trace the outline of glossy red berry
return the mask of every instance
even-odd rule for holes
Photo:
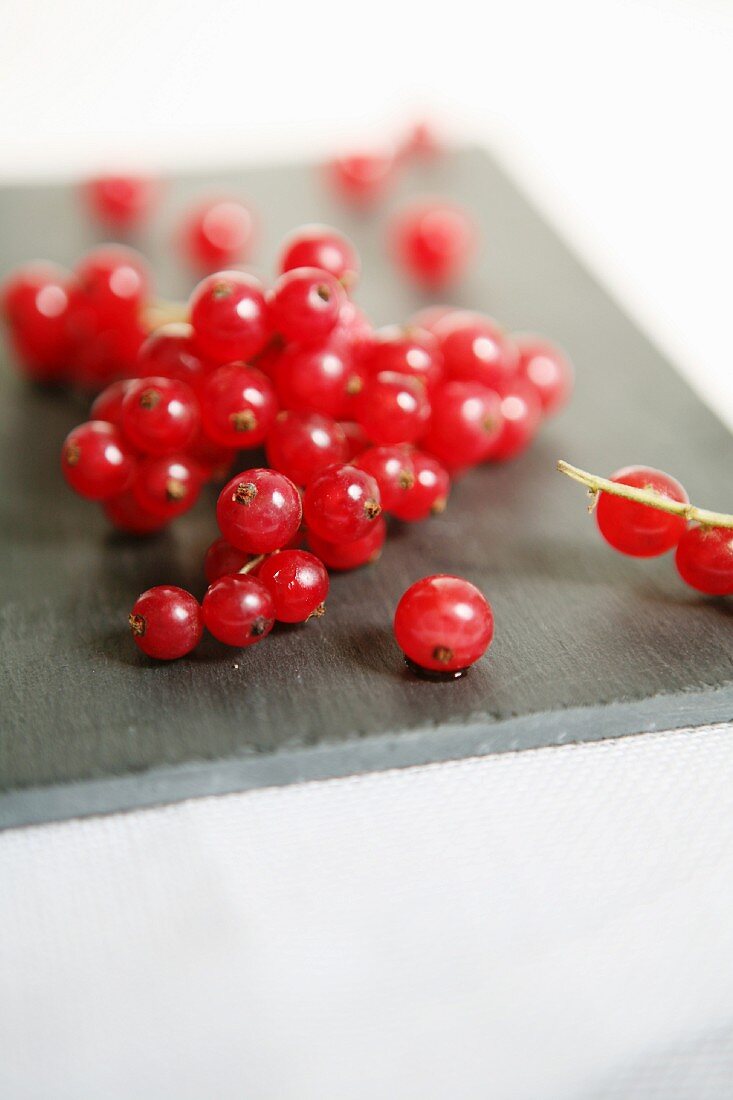
[[[675,563],[680,576],[688,585],[701,592],[711,595],[722,596],[733,595],[733,530],[729,528],[692,526],[683,533],[676,550]]]
[[[149,334],[139,350],[136,374],[140,377],[163,377],[186,382],[197,392],[211,366],[197,353],[193,328],[188,324],[180,322],[172,322],[159,327]]]
[[[169,585],[161,585],[150,589],[140,595],[134,605],[128,619],[133,639],[140,650],[150,657],[165,660],[177,659],[191,652],[199,642],[203,631],[203,620],[202,609],[195,597],[183,589]]]
[[[207,378],[201,389],[201,408],[203,429],[207,436],[220,446],[239,449],[250,449],[263,443],[274,421],[277,411],[277,400],[273,386],[264,374],[254,367],[249,367],[242,363],[236,363],[216,368]]]
[[[92,500],[103,500],[118,495],[128,486],[134,473],[135,459],[117,427],[104,421],[89,421],[78,426],[69,433],[63,444],[61,462],[63,474],[72,489],[80,495]]]
[[[83,186],[83,196],[90,214],[97,221],[103,225],[119,231],[128,231],[137,227],[149,216],[160,192],[160,185],[157,181],[147,177],[126,175],[105,175],[87,181]]]
[[[501,433],[503,420],[501,410],[501,399],[496,392],[474,382],[448,381],[436,387],[432,401],[432,413],[429,429],[420,445],[437,458],[451,472],[457,472],[484,460]]]
[[[90,419],[106,421],[119,427],[121,423],[122,403],[127,392],[132,384],[132,380],[116,380],[100,392],[93,402],[90,411]]]
[[[270,327],[263,287],[253,276],[237,271],[224,271],[207,276],[194,289],[189,300],[190,320],[195,332],[196,347],[203,357],[219,364],[249,360],[264,349],[270,338]]]
[[[349,354],[340,346],[334,343],[326,343],[318,346],[305,346],[291,345],[284,350],[279,359],[275,371],[275,382],[280,403],[285,409],[315,412],[334,418],[341,418],[349,408],[350,398],[361,389],[362,381],[352,367]]]
[[[425,431],[430,415],[430,404],[424,384],[412,377],[388,371],[383,371],[366,379],[356,399],[354,407],[357,419],[370,439],[376,444],[385,445],[415,442]]]
[[[487,457],[495,461],[505,461],[518,456],[526,450],[535,437],[543,418],[541,401],[534,387],[522,377],[515,377],[501,391],[502,430],[500,434],[492,446]]]
[[[540,398],[545,416],[554,416],[567,402],[572,392],[574,379],[574,374],[572,366],[566,355],[557,347],[538,337],[517,334],[514,339],[519,355],[518,369],[521,376],[525,377],[535,388]]]
[[[429,287],[441,286],[456,280],[462,276],[475,249],[476,231],[472,221],[460,206],[440,201],[421,201],[412,204],[398,214],[391,225],[392,247],[396,261],[411,278]]]
[[[60,380],[66,372],[71,349],[68,331],[71,274],[54,265],[37,263],[25,266],[14,271],[0,289],[0,314],[7,324],[12,345],[19,362],[30,377],[40,380]]]
[[[150,277],[147,263],[140,254],[122,245],[104,245],[89,251],[75,267],[76,282],[84,301],[102,327],[109,325],[116,326],[136,318],[146,301],[150,290]]]
[[[478,382],[491,389],[500,389],[510,383],[517,374],[517,351],[512,341],[501,329],[494,320],[481,314],[468,311],[452,311],[435,325],[434,333],[438,341],[443,356],[445,375],[450,380]]]
[[[383,510],[390,513],[397,513],[403,501],[415,484],[415,471],[411,455],[407,448],[394,446],[369,447],[355,460],[354,465],[370,474],[378,484],[380,493],[380,500]]]
[[[285,240],[279,263],[279,272],[284,272],[297,268],[311,267],[329,272],[348,289],[354,286],[358,278],[360,264],[357,253],[351,241],[337,230],[322,224],[308,224],[297,229]]]
[[[401,496],[391,510],[393,515],[403,521],[418,522],[443,512],[446,506],[450,488],[450,477],[444,466],[436,459],[419,451],[414,451],[411,455],[414,478],[413,483],[409,490]]]
[[[121,424],[125,437],[139,450],[151,455],[169,455],[186,449],[196,435],[200,422],[199,404],[192,389],[186,383],[166,378],[152,377],[137,379],[131,383],[122,401]]]
[[[394,169],[394,159],[390,156],[382,154],[364,153],[338,157],[327,166],[328,177],[337,194],[344,199],[359,205],[369,205],[383,197],[392,181]]]
[[[353,466],[343,465],[329,467],[314,478],[306,489],[303,501],[303,512],[307,527],[318,536],[332,542],[351,542],[364,536],[380,514],[381,510],[379,487],[375,479],[364,471]]]
[[[251,211],[241,202],[229,199],[209,201],[199,205],[187,215],[182,226],[181,237],[184,252],[192,266],[204,271],[215,271],[247,260],[251,252],[255,231],[255,223]]]
[[[484,654],[493,638],[494,622],[491,606],[480,591],[466,580],[453,576],[435,575],[422,578],[407,589],[400,600],[395,613],[394,626],[395,637],[409,664],[418,671],[458,674],[462,673]]]
[[[428,391],[443,378],[443,356],[435,336],[428,331],[408,326],[393,325],[377,330],[373,335],[367,354],[367,368],[374,374],[384,371],[392,372],[411,377],[425,385]]]
[[[324,339],[336,326],[345,296],[342,286],[334,276],[327,272],[310,267],[292,269],[282,274],[275,283],[268,297],[272,328],[287,341],[307,343]]]
[[[281,551],[265,559],[258,571],[258,578],[269,590],[273,598],[276,620],[290,623],[303,622],[312,616],[322,614],[329,587],[329,578],[323,563],[314,555],[302,550],[293,549]]]
[[[261,641],[271,631],[275,618],[275,608],[273,599],[267,587],[258,579],[246,574],[224,575],[209,586],[203,601],[203,611],[204,623],[213,636],[225,644],[237,647],[244,647]]]
[[[331,418],[310,412],[282,411],[276,417],[267,439],[266,451],[269,464],[284,474],[297,485],[306,486],[314,476],[326,467],[335,463],[344,463],[347,459],[347,444],[343,428]]]
[[[381,515],[371,525],[367,533],[359,539],[349,542],[336,543],[321,538],[312,531],[308,531],[308,541],[314,553],[330,570],[347,571],[376,562],[380,556],[386,539],[387,529],[385,520]]]
[[[156,533],[166,526],[169,521],[165,518],[148,512],[140,506],[130,489],[117,496],[102,502],[103,511],[111,524],[123,533],[141,536]]]
[[[302,512],[300,496],[296,487],[286,476],[271,469],[256,468],[246,470],[232,478],[222,490],[217,502],[217,521],[222,534],[233,546],[253,554],[270,553],[283,547],[296,535],[300,525]]]
[[[203,481],[201,472],[194,462],[184,455],[172,457],[166,456],[148,458],[139,463],[132,486],[132,492],[143,511],[169,521],[191,509],[197,501]]]
[[[608,543],[618,551],[635,557],[651,557],[661,555],[676,546],[686,530],[687,522],[684,517],[666,513],[658,509],[610,494],[601,492],[595,511],[599,530]],[[630,466],[618,471],[609,479],[616,483],[653,491],[671,500],[689,503],[689,499],[683,487],[674,479],[662,471],[642,466]]]
[[[204,559],[204,572],[207,582],[211,584],[220,577],[238,573],[252,559],[252,555],[231,545],[225,538],[219,537],[208,547]]]

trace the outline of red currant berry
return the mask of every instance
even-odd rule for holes
[[[415,473],[412,458],[407,448],[392,446],[381,446],[366,449],[355,461],[354,465],[370,474],[379,486],[381,506],[385,512],[397,513],[403,500],[415,485]]]
[[[385,519],[381,515],[370,527],[367,533],[360,538],[351,542],[335,543],[321,538],[312,531],[308,532],[308,540],[314,554],[330,569],[338,571],[348,571],[377,561],[380,556],[386,539],[387,529]]]
[[[283,273],[296,268],[310,267],[319,269],[330,273],[348,289],[354,286],[358,278],[359,270],[359,259],[353,244],[342,234],[336,230],[322,224],[309,224],[301,227],[293,232],[284,243],[278,269]]]
[[[244,261],[250,256],[255,230],[254,219],[249,209],[239,201],[229,200],[205,202],[189,213],[183,225],[181,239],[185,254],[192,266],[204,271],[215,271]]]
[[[126,488],[133,476],[135,461],[119,430],[111,424],[103,421],[89,421],[76,427],[68,434],[62,448],[62,471],[69,485],[80,495],[92,500],[102,500],[116,496]]]
[[[461,674],[483,655],[493,638],[494,622],[491,606],[480,591],[466,580],[453,576],[435,575],[422,578],[407,589],[400,600],[395,613],[394,625],[395,637],[409,664],[417,671],[424,670],[443,673]]]
[[[122,403],[127,392],[132,384],[132,380],[119,380],[112,383],[100,392],[92,404],[90,411],[90,419],[95,420],[106,421],[118,427],[121,425]]]
[[[270,553],[283,547],[296,535],[300,526],[302,511],[300,496],[296,487],[285,475],[269,469],[257,468],[246,470],[232,478],[222,490],[217,502],[217,522],[224,537],[234,546],[253,554]]]
[[[465,211],[458,206],[442,202],[422,202],[411,204],[393,220],[391,231],[393,252],[398,263],[409,276],[422,284],[433,287],[451,282],[462,276],[475,249],[476,230]]]
[[[519,335],[514,338],[519,354],[519,373],[534,386],[540,398],[545,416],[554,416],[567,402],[573,390],[574,374],[572,365],[563,352],[546,341],[533,336]]]
[[[388,371],[411,377],[423,383],[429,390],[443,379],[443,357],[436,338],[428,331],[406,326],[392,325],[376,331],[373,335],[367,358],[368,369],[374,373]]]
[[[210,365],[204,361],[196,351],[193,328],[188,324],[180,322],[173,322],[158,327],[146,338],[139,351],[136,373],[138,377],[162,377],[186,382],[197,392]]]
[[[263,443],[274,421],[277,411],[277,401],[273,386],[264,374],[257,369],[240,362],[220,367],[208,376],[201,391],[201,408],[203,429],[207,436],[220,446],[241,449],[250,449]]]
[[[198,402],[192,389],[186,383],[166,378],[153,377],[134,380],[129,387],[122,402],[122,426],[125,436],[139,450],[152,455],[166,455],[185,450],[197,433],[200,418]]]
[[[39,380],[56,380],[62,377],[68,365],[67,361],[70,353],[70,343],[68,335],[68,317],[70,302],[70,274],[52,264],[31,264],[14,271],[0,290],[0,312],[8,324],[14,352],[28,375]]]
[[[663,554],[678,544],[687,527],[687,522],[684,517],[666,513],[658,509],[601,491],[595,512],[599,530],[608,543],[618,551],[636,557],[651,557]],[[656,469],[640,466],[631,466],[618,471],[609,479],[615,483],[653,491],[670,500],[689,503],[689,499],[684,489],[675,479]]]
[[[142,510],[166,520],[170,520],[184,513],[194,506],[198,498],[202,483],[201,470],[185,456],[172,457],[164,456],[148,458],[139,464],[132,486],[132,491]]]
[[[124,533],[139,536],[156,533],[167,525],[167,519],[152,514],[141,508],[132,492],[128,490],[120,495],[108,500],[103,501],[102,505],[105,515],[113,526]]]
[[[285,408],[301,411],[317,412],[330,417],[337,418],[343,415],[349,407],[349,398],[359,391],[362,383],[357,373],[352,368],[349,356],[335,343],[327,343],[320,346],[305,346],[291,345],[284,350],[278,361],[275,374],[276,388],[281,405]]]
[[[205,625],[215,638],[229,646],[244,647],[259,642],[270,633],[275,619],[275,608],[273,599],[267,587],[258,579],[246,574],[224,575],[209,586],[203,601],[203,613]]]
[[[502,430],[489,452],[487,457],[495,461],[505,461],[518,456],[526,450],[536,435],[543,418],[541,401],[534,387],[521,377],[517,377],[508,383],[501,391]]]
[[[258,579],[270,590],[274,603],[276,620],[291,623],[303,622],[311,617],[322,614],[329,587],[329,578],[323,563],[314,555],[302,550],[293,549],[282,551],[267,558],[259,568]]]
[[[115,326],[137,317],[149,294],[150,278],[146,262],[140,254],[121,245],[105,245],[88,252],[76,266],[75,273],[81,295],[102,326]]]
[[[450,488],[450,478],[446,468],[431,456],[415,450],[411,456],[414,474],[414,482],[409,491],[403,494],[391,511],[394,516],[403,521],[415,522],[425,520],[431,516],[442,513],[445,509]]]
[[[268,463],[298,485],[306,486],[315,475],[329,465],[346,462],[347,456],[346,438],[342,427],[334,420],[316,413],[282,411],[277,416],[268,436],[266,450]]]
[[[346,452],[343,457],[342,461],[349,464],[370,446],[370,441],[360,424],[355,421],[341,421],[340,424],[346,438]]]
[[[435,331],[443,356],[446,376],[452,380],[478,382],[491,389],[499,389],[513,380],[517,372],[517,352],[513,343],[492,319],[480,314],[467,311],[453,311],[436,324]]]
[[[314,478],[306,489],[303,502],[303,509],[307,528],[318,536],[332,542],[351,542],[364,536],[381,512],[379,487],[375,479],[364,471],[353,466],[342,465],[329,467]]]
[[[149,215],[159,195],[160,187],[158,182],[148,177],[113,175],[98,177],[87,182],[83,187],[83,196],[91,216],[103,225],[117,230],[126,231],[139,226]]]
[[[196,346],[201,355],[217,363],[248,361],[264,349],[270,338],[270,328],[263,288],[256,278],[240,271],[224,271],[206,277],[194,289],[189,301],[190,317],[195,333]]]
[[[339,196],[358,205],[367,205],[375,202],[383,196],[392,180],[394,161],[392,157],[380,154],[357,154],[339,157],[327,166],[328,175],[331,183]]]
[[[336,326],[345,297],[342,285],[329,273],[311,267],[292,269],[280,276],[268,296],[272,327],[286,340],[305,343],[324,339]]]
[[[675,562],[679,574],[686,583],[698,591],[711,595],[722,596],[733,595],[733,530],[717,527],[692,526],[684,532],[677,546]]]
[[[169,585],[161,585],[150,589],[140,595],[134,605],[128,619],[133,639],[141,651],[151,657],[164,660],[177,659],[191,652],[199,642],[203,631],[203,620],[202,609],[195,597],[183,589]]]
[[[458,472],[483,460],[501,433],[503,420],[501,410],[501,399],[496,392],[474,382],[449,381],[437,386],[433,396],[430,426],[422,444],[426,450],[440,460],[449,472]]]
[[[207,549],[204,559],[204,572],[207,582],[211,584],[222,576],[236,574],[251,560],[252,555],[231,545],[225,538],[219,537]]]
[[[387,371],[383,371],[367,379],[356,399],[355,408],[357,419],[373,442],[384,445],[415,442],[425,431],[430,415],[430,404],[423,384],[414,378]]]

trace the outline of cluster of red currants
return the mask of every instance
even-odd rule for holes
[[[730,527],[717,526],[713,523],[702,522],[690,524],[686,510],[694,518],[698,510],[686,507],[677,514],[668,512],[653,503],[645,503],[618,495],[610,491],[600,491],[597,498],[596,514],[599,530],[607,542],[621,553],[641,558],[659,556],[675,548],[675,564],[680,577],[691,587],[708,595],[733,595],[733,519]],[[652,494],[662,502],[667,501],[689,506],[689,497],[681,484],[668,474],[650,467],[630,466],[615,473],[609,480],[613,484]]]

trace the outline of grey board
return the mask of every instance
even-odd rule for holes
[[[66,491],[58,471],[59,441],[86,412],[80,399],[26,386],[4,361],[0,375],[0,552],[2,679],[0,699],[0,824],[10,826],[164,802],[186,797],[440,760],[727,720],[733,717],[733,676],[730,604],[697,596],[680,584],[669,558],[645,562],[622,558],[603,544],[585,510],[582,490],[553,471],[558,456],[605,474],[628,462],[652,463],[677,475],[702,505],[731,511],[732,438],[485,153],[468,149],[405,175],[388,206],[362,218],[333,205],[314,166],[257,168],[173,181],[154,231],[139,242],[153,261],[162,295],[184,294],[189,284],[169,244],[176,215],[193,197],[212,190],[243,194],[261,211],[262,231],[256,264],[269,272],[280,236],[304,220],[334,221],[354,237],[365,266],[358,299],[378,324],[402,320],[424,300],[391,269],[383,245],[387,212],[408,194],[427,190],[466,202],[480,221],[483,239],[480,263],[453,298],[457,304],[489,310],[511,328],[543,331],[564,345],[578,366],[577,393],[570,409],[547,427],[531,452],[513,464],[474,471],[456,485],[447,513],[425,525],[395,528],[379,566],[334,577],[327,616],[301,628],[280,628],[263,644],[241,653],[208,640],[191,658],[161,666],[140,656],[126,633],[126,613],[138,592],[158,582],[178,583],[202,595],[201,555],[215,532],[212,491],[167,533],[143,542],[111,534],[97,510]],[[478,584],[494,604],[498,630],[491,652],[461,681],[433,684],[407,673],[391,637],[391,614],[401,593],[416,577],[435,572],[457,572]],[[35,255],[70,263],[94,238],[69,188],[43,187],[0,191],[1,270]]]

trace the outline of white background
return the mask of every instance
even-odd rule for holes
[[[546,1098],[658,1096],[697,1099],[733,1095],[733,749],[729,730],[538,752],[201,802],[140,814],[9,833],[0,837],[0,1094],[4,1100],[242,1097],[253,1100]],[[733,8],[723,0],[472,4],[343,3],[289,4],[3,0],[0,40],[0,178],[19,179],[77,174],[118,161],[152,167],[324,154],[344,142],[381,141],[417,112],[435,114],[450,135],[473,137],[497,148],[607,282],[733,425],[731,338]],[[701,502],[730,509],[733,500]]]

